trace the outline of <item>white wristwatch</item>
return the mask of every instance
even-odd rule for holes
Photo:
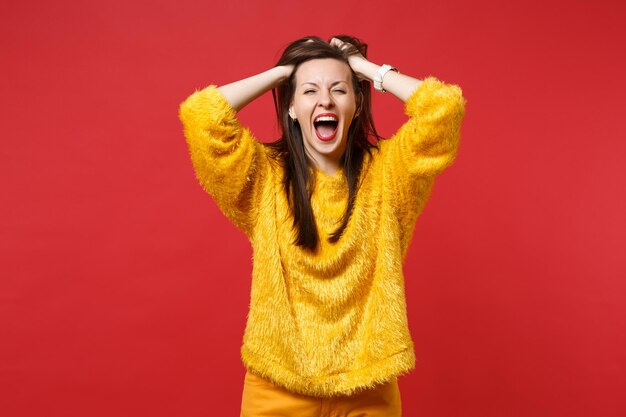
[[[373,80],[374,82],[374,88],[378,91],[383,93],[387,91],[383,88],[383,79],[385,75],[388,71],[393,71],[398,72],[398,70],[394,67],[390,65],[387,64],[383,64],[379,69],[375,75]]]

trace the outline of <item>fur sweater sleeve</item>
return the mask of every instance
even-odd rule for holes
[[[248,129],[241,126],[236,117],[236,112],[229,104],[215,86],[210,86],[200,91],[196,91],[181,104],[179,113],[196,176],[203,188],[211,195],[225,215],[239,228],[250,236],[256,222],[261,184],[266,175],[268,167],[264,146],[256,141]]]
[[[458,149],[461,123],[465,112],[465,102],[460,87],[444,83],[433,77],[428,77],[423,82],[409,98],[405,104],[405,112],[409,119],[388,142],[385,151],[387,159],[391,159],[394,165],[402,167],[404,172],[410,175],[420,177],[431,177],[440,173],[454,161]]]
[[[414,225],[432,191],[435,176],[452,164],[457,154],[460,137],[460,128],[465,110],[465,100],[459,87],[455,85],[446,84],[433,77],[428,77],[405,102],[405,112],[410,118],[389,140],[382,141],[380,145],[383,166],[381,174],[384,178],[383,191],[394,201],[394,212],[401,225],[401,230],[405,231],[400,238],[404,241],[410,241]]]

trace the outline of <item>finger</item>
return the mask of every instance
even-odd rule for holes
[[[336,38],[332,38],[330,44],[336,47],[340,48],[343,44],[344,43],[340,40]]]

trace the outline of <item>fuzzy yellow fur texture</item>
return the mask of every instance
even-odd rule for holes
[[[347,184],[342,171],[330,177],[315,169],[311,201],[320,239],[318,249],[312,253],[295,245],[290,208],[283,189],[281,166],[271,159],[264,145],[256,141],[248,129],[240,125],[235,112],[214,85],[191,95],[180,107],[180,114],[193,165],[200,184],[214,199],[225,215],[249,237],[254,253],[250,308],[241,351],[242,360],[249,370],[293,392],[322,397],[352,394],[412,370],[415,360],[412,340],[408,328],[402,265],[412,236],[414,225],[430,194],[435,176],[451,164],[456,156],[465,104],[460,88],[429,77],[422,83],[406,102],[405,111],[409,119],[392,138],[379,142],[379,149],[365,159],[361,182],[351,219],[339,241],[331,244],[327,239],[339,224],[347,203]]]

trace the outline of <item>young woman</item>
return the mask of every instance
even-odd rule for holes
[[[417,218],[429,196],[435,176],[451,164],[456,155],[465,102],[460,89],[431,78],[421,81],[403,74],[388,65],[379,66],[366,59],[366,46],[355,38],[340,36],[327,42],[312,36],[291,43],[273,69],[221,87],[210,86],[193,94],[181,105],[180,114],[197,178],[227,216],[251,240],[254,256],[250,309],[241,353],[247,371],[242,402],[242,416],[315,416],[319,415],[399,416],[402,410],[396,377],[414,368],[414,350],[407,323],[402,265]],[[269,146],[256,141],[248,129],[238,124],[237,111],[272,88],[282,137]],[[370,109],[370,84],[378,91],[392,94],[404,102],[408,120],[391,139],[378,141]]]

